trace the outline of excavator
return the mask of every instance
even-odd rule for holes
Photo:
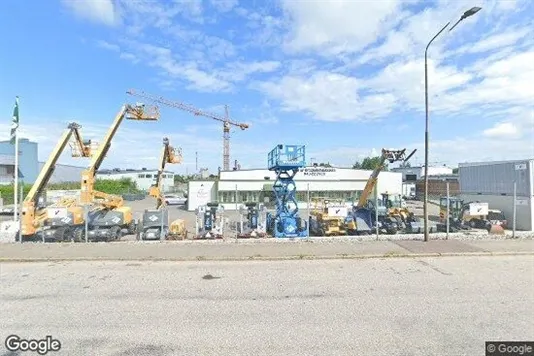
[[[386,162],[392,163],[400,161],[406,162],[415,154],[416,150],[414,150],[406,157],[406,149],[398,150],[382,149],[381,156],[381,160],[370,176],[362,193],[358,201],[357,205],[353,206],[352,210],[344,221],[347,227],[347,233],[350,235],[356,235],[369,234],[374,229],[390,234],[395,234],[400,228],[399,224],[395,218],[389,216],[389,211],[380,207],[375,207],[373,202],[368,200],[377,183],[379,174],[385,167]],[[378,214],[380,226],[375,226],[376,214]]]
[[[72,157],[91,157],[91,141],[84,141],[79,131],[81,126],[74,122],[69,124],[45,163],[32,187],[25,198],[22,204],[21,215],[21,231],[22,239],[44,238],[48,240],[61,241],[67,241],[75,238],[76,231],[84,224],[83,213],[83,209],[75,204],[75,200],[66,198],[47,208],[41,201],[42,195],[47,184],[52,176],[57,162],[72,137],[74,136],[74,141],[71,145],[72,152],[71,153]]]
[[[122,196],[105,193],[95,190],[96,174],[108,152],[111,146],[111,142],[115,135],[120,125],[124,119],[139,121],[157,121],[159,118],[159,113],[157,107],[145,107],[145,104],[138,103],[134,105],[126,104],[121,107],[103,140],[100,144],[98,149],[93,155],[89,167],[82,172],[81,182],[80,201],[80,205],[93,205],[92,209],[88,213],[88,238],[92,240],[103,240],[107,241],[119,239],[123,235],[123,230],[127,230],[128,235],[136,233],[136,222],[134,221],[132,211],[130,207],[124,206],[124,202]]]
[[[149,190],[149,195],[156,198],[156,209],[148,209],[144,211],[141,229],[138,230],[140,240],[163,239],[167,238],[169,226],[168,210],[165,208],[166,204],[162,189],[163,181],[163,174],[167,163],[172,164],[180,164],[183,158],[181,148],[176,149],[170,145],[169,140],[166,136],[163,140],[163,145],[160,163],[156,178],[156,184],[152,185]]]

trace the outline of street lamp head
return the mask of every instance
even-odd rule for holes
[[[449,30],[450,33],[460,22],[469,17],[472,16],[482,9],[480,8],[482,7],[472,7],[472,8],[464,12],[464,13],[461,17]]]
[[[462,19],[464,19],[471,16],[475,14],[482,9],[480,8],[482,7],[474,7],[464,12],[463,16],[462,14]]]

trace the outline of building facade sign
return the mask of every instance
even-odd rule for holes
[[[322,177],[330,176],[336,173],[336,168],[326,167],[315,167],[311,168],[303,168],[299,169],[299,173],[301,173],[305,176],[309,176]]]

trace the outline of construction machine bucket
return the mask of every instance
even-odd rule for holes
[[[505,233],[504,228],[500,225],[495,224],[491,224],[488,228],[489,235],[490,234],[496,234],[501,235]]]

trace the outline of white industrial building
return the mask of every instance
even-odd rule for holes
[[[416,166],[414,167],[401,167],[391,168],[390,171],[402,173],[402,180],[405,182],[414,182],[425,176],[425,171],[424,166]],[[444,175],[453,175],[453,169],[445,166],[440,167],[435,165],[434,167],[428,166],[428,173],[429,177],[431,176]]]
[[[97,179],[110,179],[119,180],[125,178],[129,178],[136,183],[138,189],[148,191],[150,187],[156,183],[157,170],[148,170],[144,169],[138,170],[129,169],[123,170],[116,169],[112,170],[106,170],[98,171],[97,175]],[[174,173],[169,171],[163,171],[163,191],[166,192],[172,191],[174,186]]]
[[[517,230],[534,231],[534,159],[527,160],[490,162],[463,163],[459,164],[460,197],[465,201],[478,201],[488,203],[490,208],[501,210],[507,218],[509,228],[512,227],[514,204],[514,181],[515,185],[516,226]]]
[[[236,196],[238,205],[244,202],[259,202],[274,205],[275,197],[272,188],[276,178],[276,173],[264,169],[250,170],[220,171],[219,181],[190,181],[188,188],[188,210],[193,212],[197,207],[216,200],[227,210],[236,210]],[[359,170],[344,168],[307,167],[301,169],[294,177],[297,191],[297,199],[299,203],[299,208],[306,208],[308,189],[311,197],[326,197],[334,199],[342,199],[348,202],[353,202],[358,199],[366,184],[372,172],[367,170]],[[402,194],[402,174],[395,172],[381,172],[378,178],[377,189],[378,193]]]

